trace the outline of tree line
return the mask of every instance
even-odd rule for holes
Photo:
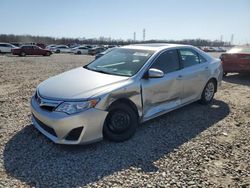
[[[44,36],[22,35],[4,34],[0,34],[0,42],[15,43],[33,43],[54,44],[76,44],[74,43],[81,44],[89,44],[110,45],[124,45],[138,43],[167,43],[184,44],[188,44],[196,46],[212,46],[216,47],[216,46],[220,47],[225,46],[230,46],[232,45],[228,42],[221,41],[217,40],[211,41],[213,40],[197,39],[175,40],[149,40],[143,41],[125,40],[119,39],[119,40],[101,37],[98,39],[75,38],[59,38]]]

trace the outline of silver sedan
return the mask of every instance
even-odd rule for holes
[[[95,60],[86,66],[77,68],[50,78],[40,84],[31,100],[32,121],[35,127],[47,137],[57,144],[84,144],[100,140],[104,137],[112,141],[118,142],[126,140],[133,136],[139,123],[141,123],[178,108],[196,101],[200,101],[203,105],[211,102],[217,89],[221,82],[223,72],[220,60],[214,58],[195,47],[187,45],[163,44],[142,44],[140,45],[131,45],[118,48]]]

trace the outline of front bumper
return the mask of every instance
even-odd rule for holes
[[[58,144],[85,144],[94,142],[102,139],[103,136],[102,131],[104,122],[108,112],[92,108],[83,112],[71,115],[68,115],[62,112],[48,111],[41,108],[40,107],[35,97],[32,97],[31,102],[32,121],[35,127],[42,133],[47,137],[54,142]],[[67,139],[70,133],[75,129],[79,128],[81,127],[79,135],[76,140]]]

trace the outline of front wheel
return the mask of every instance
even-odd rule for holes
[[[133,136],[135,134],[138,123],[138,118],[136,114],[132,108],[125,104],[121,103],[117,103],[113,105],[112,105],[109,111],[109,113],[106,119],[104,124],[103,131],[104,137],[108,139],[109,140],[116,142],[121,142],[127,140]]]
[[[26,53],[25,52],[21,52],[20,56],[24,57],[25,55],[26,57]]]
[[[224,78],[227,74],[227,72],[223,72],[223,73]]]
[[[211,80],[206,84],[206,85],[203,91],[200,102],[203,104],[207,104],[211,102],[213,99],[215,93],[216,87],[215,81]]]
[[[77,54],[80,55],[81,53],[81,51],[78,51]]]

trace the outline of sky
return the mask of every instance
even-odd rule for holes
[[[110,37],[116,39],[133,39],[133,33],[136,32],[136,40],[142,40],[142,33],[144,27],[146,30],[146,40],[153,39],[173,40],[192,39],[203,38],[201,39],[219,40],[223,35],[223,41],[230,41],[233,33],[234,37],[234,44],[250,43],[250,0],[0,0],[0,34],[25,34],[46,36],[59,37],[67,37],[78,38],[82,37],[89,38]]]

